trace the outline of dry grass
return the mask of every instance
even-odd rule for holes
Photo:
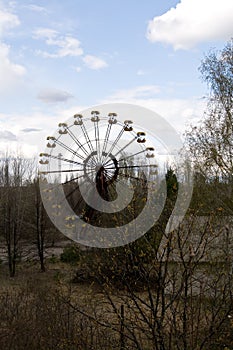
[[[118,291],[106,286],[101,286],[93,282],[87,283],[70,283],[75,275],[78,265],[71,265],[61,262],[58,258],[54,257],[46,260],[46,272],[40,272],[39,262],[33,261],[19,263],[16,276],[11,279],[8,274],[7,264],[0,265],[0,349],[8,350],[54,350],[82,350],[141,349],[145,350],[156,349],[172,350],[178,346],[182,350],[184,300],[182,295],[173,302],[170,307],[167,307],[173,295],[165,294],[166,312],[159,335],[158,330],[158,322],[161,315],[161,302],[157,309],[150,303],[156,300],[156,288],[151,291],[151,295],[144,291],[130,293],[125,290]],[[212,300],[203,294],[202,296],[194,295],[186,299],[187,307],[186,314],[188,325],[186,339],[189,343],[189,350],[199,350],[201,342],[209,330],[218,300]],[[232,329],[232,325],[225,323],[219,329],[221,337],[215,334],[214,343],[212,340],[206,343],[204,349],[218,349],[228,336],[230,343],[232,338],[228,334]],[[121,309],[124,304],[124,320],[122,324]],[[200,342],[194,340],[194,333],[200,338]],[[158,344],[160,335],[163,339],[163,344]],[[171,264],[171,271],[178,268]],[[221,344],[217,341],[222,337]],[[215,342],[217,347],[212,347]],[[222,307],[219,303],[220,311]]]

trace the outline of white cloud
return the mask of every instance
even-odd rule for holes
[[[20,22],[17,16],[4,9],[0,8],[0,37],[8,30],[17,26],[21,23]]]
[[[5,130],[1,130],[0,133],[0,142],[14,141],[18,140],[17,139],[16,135],[11,132],[12,131]]]
[[[119,100],[120,103],[123,100],[132,100],[140,98],[148,98],[153,96],[159,93],[160,92],[160,88],[158,86],[154,85],[143,85],[130,89],[126,89],[118,91],[113,95],[112,94],[111,99],[115,100],[116,103]]]
[[[6,146],[6,142],[2,142],[0,139],[0,157],[5,157],[6,153],[9,157],[9,155],[14,156],[22,156],[28,158],[35,158],[38,154],[38,150],[35,144],[29,144],[25,142],[23,143],[19,141],[8,141]]]
[[[137,75],[140,76],[142,76],[146,74],[146,72],[144,70],[140,69],[137,71]]]
[[[59,46],[60,46],[60,48],[58,52],[59,57],[72,56],[79,56],[83,54],[83,51],[81,47],[80,46],[80,41],[70,36],[66,36],[64,39],[60,40],[58,40],[56,44]]]
[[[92,55],[85,55],[87,56],[83,57],[83,61],[87,67],[94,70],[98,70],[104,68],[108,66],[108,64],[102,59]]]
[[[10,47],[5,44],[1,43],[0,44],[0,72],[1,80],[8,85],[9,81],[18,77],[20,77],[24,75],[26,71],[24,67],[20,65],[14,63],[10,61],[9,56]]]
[[[24,7],[32,11],[42,13],[48,13],[47,9],[41,6],[39,6],[35,4],[28,4],[30,5],[25,5]]]
[[[86,66],[90,69],[94,70],[98,70],[107,67],[108,65],[104,60],[96,56],[92,55],[87,55],[83,56],[84,52],[81,46],[81,42],[77,39],[70,35],[63,36],[57,31],[53,29],[49,28],[39,28],[33,32],[33,37],[36,39],[40,39],[44,40],[47,46],[55,47],[55,52],[50,52],[42,50],[37,50],[36,54],[44,57],[45,58],[61,58],[69,56],[73,57],[82,56],[82,60]],[[73,68],[79,73],[82,69],[79,67]]]
[[[26,72],[26,68],[21,65],[15,63],[11,61],[10,56],[10,46],[4,43],[4,37],[9,29],[12,29],[20,24],[18,17],[7,10],[0,7],[0,73],[1,81],[5,83],[0,85],[0,93],[4,93],[10,90],[16,86],[20,82],[22,77]]]
[[[122,90],[117,92],[113,95],[108,97],[104,100],[99,102],[103,104],[108,103],[125,103],[137,105],[145,107],[159,114],[167,120],[178,132],[183,133],[188,125],[192,122],[195,123],[202,118],[204,111],[206,106],[204,101],[198,98],[180,99],[175,98],[171,99],[153,97],[150,95],[139,95],[138,91],[142,90],[142,87],[137,87],[130,90]],[[142,127],[143,125],[143,119],[142,121]]]
[[[55,30],[48,28],[38,28],[38,29],[34,31],[34,33],[33,37],[36,39],[46,39],[46,41],[49,45],[49,40],[53,40],[54,38],[58,36],[59,33]]]
[[[74,67],[74,70],[78,73],[80,73],[82,69],[80,68],[82,67]]]
[[[53,134],[56,130],[59,122],[65,122],[75,114],[80,112],[92,106],[79,106],[75,105],[68,108],[52,108],[50,113],[44,113],[39,111],[27,114],[28,115],[15,113],[7,115],[0,115],[0,130],[8,130],[17,137],[17,141],[8,141],[5,137],[0,144],[0,152],[6,150],[6,144],[13,150],[21,149],[23,153],[29,156],[36,155],[45,150],[46,146],[46,137]],[[204,108],[204,101],[196,98],[182,99],[160,99],[149,95],[140,97],[136,94],[125,94],[127,90],[122,90],[113,95],[106,98],[105,100],[99,101],[100,104],[113,103],[129,103],[145,107],[156,112],[166,119],[175,129],[182,133],[185,128],[185,124],[196,121],[202,117]],[[137,87],[133,90],[137,91],[141,90],[141,87]],[[142,116],[141,126],[144,127],[144,121]]]
[[[39,97],[37,98],[43,102],[48,103],[66,102],[69,99],[73,97],[73,95],[66,91],[64,91],[56,89],[45,89],[41,91],[40,91],[37,97]]]
[[[147,30],[147,38],[152,42],[161,42],[167,44],[171,44],[175,50],[180,49],[189,49],[201,42],[216,40],[227,40],[232,36],[233,30],[233,20],[232,16],[233,10],[233,0],[181,0],[176,6],[160,16],[154,17],[154,19],[150,21]]]
[[[8,58],[10,51],[10,46],[3,43],[0,43],[1,47],[0,53],[1,57],[1,63],[10,64],[14,73],[21,76],[22,75],[25,73],[25,68],[23,66],[16,64],[10,62]]]
[[[45,51],[38,50],[37,53],[41,55],[46,58],[60,58],[70,56],[76,57],[77,56],[81,56],[83,53],[83,48],[82,50],[80,41],[70,35],[62,36],[55,30],[48,28],[40,28],[35,31],[34,32],[34,38],[37,39],[44,39],[46,44],[49,46],[53,46],[56,47],[56,51],[52,53]]]
[[[10,153],[19,151],[27,157],[37,156],[46,149],[46,137],[49,135],[53,135],[57,128],[59,122],[64,122],[75,114],[79,113],[87,108],[87,106],[76,106],[78,105],[67,108],[52,108],[50,113],[47,113],[36,111],[26,114],[13,113],[11,114],[0,114],[0,130],[4,131],[0,136],[2,136],[2,141],[0,137],[0,153],[5,154],[7,148]],[[11,139],[7,133],[4,130],[9,130],[13,135]]]

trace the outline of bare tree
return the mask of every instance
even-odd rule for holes
[[[207,218],[191,215],[176,231],[163,236],[160,246],[148,262],[144,258],[152,248],[148,240],[137,256],[137,263],[130,267],[125,264],[126,259],[122,253],[122,262],[115,265],[116,255],[113,249],[112,256],[108,255],[109,272],[104,269],[104,261],[97,261],[99,269],[95,271],[95,278],[99,283],[105,296],[102,300],[102,313],[96,309],[84,311],[84,307],[68,301],[72,308],[89,319],[116,333],[118,341],[118,348],[169,350],[177,349],[184,350],[218,349],[230,343],[229,336],[230,327],[229,322],[233,309],[231,269],[231,257],[229,249],[227,254],[222,255],[223,245],[223,237],[228,237],[230,227],[216,227],[217,222],[214,216]],[[125,254],[136,254],[129,246],[124,248]],[[121,285],[115,278],[121,278]],[[121,269],[116,275],[115,269]]]
[[[42,201],[40,194],[39,184],[39,180],[38,178],[34,180],[35,200],[35,210],[36,226],[35,224],[36,233],[37,249],[40,262],[41,270],[41,271],[45,271],[44,251],[45,241],[45,235],[46,223],[45,216],[46,216]]]
[[[28,193],[25,188],[25,181],[27,177],[27,173],[30,168],[30,161],[19,156],[15,157],[6,156],[1,162],[1,177],[0,181],[1,191],[1,196],[0,209],[2,218],[1,223],[1,234],[5,241],[7,249],[8,263],[10,276],[13,277],[16,271],[16,263],[19,256],[19,243],[22,233],[25,228],[24,223],[25,225],[28,203]]]
[[[188,150],[193,157],[195,164],[201,172],[207,175],[224,178],[232,178],[233,170],[233,38],[226,45],[221,52],[211,51],[204,59],[200,67],[200,71],[203,79],[208,85],[210,89],[210,93],[208,97],[208,106],[203,120],[199,126],[192,126],[190,130],[186,134]]]

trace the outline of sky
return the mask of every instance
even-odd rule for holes
[[[233,0],[148,0],[144,1],[126,0],[111,1],[107,0],[59,0],[36,0],[0,1],[0,152],[3,153],[17,150],[30,157],[44,151],[46,136],[56,131],[58,122],[64,122],[74,114],[94,105],[122,102],[130,103],[149,108],[163,116],[181,135],[191,122],[195,124],[202,118],[208,92],[206,84],[202,82],[198,68],[205,54],[214,48],[221,50],[233,35]]]

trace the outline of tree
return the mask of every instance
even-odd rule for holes
[[[215,217],[206,217],[201,220],[194,212],[175,231],[163,236],[159,249],[155,250],[148,241],[135,256],[139,241],[129,245],[109,251],[104,250],[102,256],[95,254],[91,264],[87,259],[91,258],[86,250],[81,253],[84,269],[89,265],[88,271],[82,270],[76,282],[82,283],[86,280],[94,291],[97,282],[99,292],[104,293],[98,301],[98,307],[84,311],[84,307],[79,305],[70,298],[68,302],[72,309],[86,317],[89,323],[95,320],[96,325],[101,325],[107,333],[109,329],[115,333],[117,344],[110,349],[144,349],[167,350],[177,349],[188,350],[204,350],[220,349],[226,346],[232,349],[232,326],[230,322],[232,315],[232,245],[229,238],[230,228],[224,225],[225,219],[220,223]],[[147,256],[150,248],[151,255],[150,262]]]
[[[213,208],[220,209],[223,215],[232,215],[233,211],[233,193],[232,189],[233,181],[233,38],[225,46],[222,51],[212,51],[204,57],[199,69],[201,73],[203,81],[206,82],[209,88],[208,104],[203,118],[200,122],[198,126],[191,126],[189,131],[186,132],[186,144],[188,153],[198,174],[195,180],[202,178],[202,189],[200,189],[200,183],[196,182],[194,189],[194,202],[199,202],[199,204],[204,205],[209,213]],[[202,195],[201,204],[199,196],[200,192]]]
[[[39,185],[39,180],[38,178],[34,180],[35,201],[35,214],[36,222],[35,226],[36,234],[37,249],[40,262],[41,271],[45,272],[44,251],[45,230],[45,212],[40,194]]]
[[[233,168],[233,40],[232,38],[220,52],[212,51],[207,55],[204,58],[199,69],[201,73],[203,81],[207,83],[210,90],[207,108],[205,115],[199,126],[192,126],[190,130],[186,133],[188,149],[193,158],[198,169],[206,175],[224,180],[232,180]]]
[[[13,157],[6,155],[1,161],[0,178],[0,211],[1,217],[0,232],[3,237],[6,244],[7,250],[9,273],[12,278],[15,274],[16,270],[16,263],[19,256],[19,242],[25,227],[28,203],[28,191],[26,191],[25,181],[30,177],[31,164],[30,161],[19,156]]]

